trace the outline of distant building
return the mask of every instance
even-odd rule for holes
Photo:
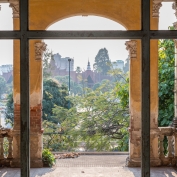
[[[87,69],[79,73],[78,74],[75,70],[74,72],[74,59],[71,59],[70,66],[70,74],[71,78],[74,82],[78,83],[81,81],[77,78],[79,77],[86,81],[87,87],[92,88],[94,84],[101,82],[101,81],[106,79],[108,80],[112,80],[113,78],[112,76],[108,75],[103,75],[103,74],[96,71],[93,71],[91,68],[90,61],[88,61],[87,68]],[[51,72],[52,76],[64,76],[69,75],[69,60],[68,62],[69,57],[62,58],[60,54],[58,53],[56,54],[54,54],[51,61]],[[125,67],[124,65],[124,61],[122,60],[118,60],[112,63],[113,64],[113,68],[118,68],[122,70],[123,72],[129,70],[129,60],[127,59]]]
[[[71,59],[70,66],[70,74],[71,78],[74,82],[78,83],[81,81],[77,78],[79,77],[86,81],[87,87],[92,88],[94,84],[100,82],[104,79],[111,80],[112,78],[112,77],[108,75],[104,75],[95,71],[91,70],[91,66],[89,60],[87,66],[87,67],[88,68],[80,73],[76,73],[78,72],[74,71],[74,59]],[[61,54],[60,56],[57,52],[57,54],[54,54],[50,64],[51,64],[51,72],[52,76],[64,76],[69,75],[69,63],[68,61],[69,57],[61,58]]]
[[[13,80],[13,65],[9,65],[11,64],[7,65],[4,65],[0,66],[0,76],[4,77],[4,79],[5,79],[7,83],[11,83]]]
[[[68,59],[70,59],[70,57],[68,57],[62,58],[60,54],[58,53],[56,54],[55,55],[54,53],[53,58],[55,62],[55,65],[57,69],[69,71],[69,63]],[[71,59],[70,66],[70,71],[74,71],[74,59]]]
[[[122,60],[115,60],[117,61],[113,62],[112,61],[113,69],[122,69],[120,70],[124,71],[124,61]]]

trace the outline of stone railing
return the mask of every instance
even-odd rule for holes
[[[0,165],[10,166],[10,161],[11,161],[13,157],[12,150],[12,142],[13,140],[12,129],[9,129],[3,128],[1,126],[0,131]]]
[[[176,137],[177,134],[175,132],[173,127],[159,127],[159,157],[161,161],[161,165],[164,166],[170,166],[168,165],[175,166],[176,164],[176,159],[177,161],[176,153],[177,149],[175,147],[177,142],[175,141]],[[168,146],[166,147],[164,147],[164,141],[166,141],[168,142]]]

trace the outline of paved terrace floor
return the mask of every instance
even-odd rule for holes
[[[77,158],[73,159],[61,159],[57,160],[56,166],[52,168],[41,168],[31,169],[30,172],[31,173],[30,177],[141,177],[141,172],[140,168],[131,168],[125,167],[125,163],[127,156],[128,155],[82,155]],[[157,168],[151,168],[151,177],[177,177],[177,168],[167,167],[161,167]],[[20,169],[8,168],[0,168],[0,177],[20,177]]]

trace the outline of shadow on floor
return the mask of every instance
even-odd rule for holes
[[[151,175],[149,176],[154,177],[177,177],[177,172],[175,168],[171,167],[152,167],[151,170]],[[128,167],[130,168],[127,167],[127,170],[132,172],[134,176],[135,177],[140,177],[141,175],[141,169],[139,168],[132,168]]]
[[[4,167],[0,168],[0,177],[20,177],[20,169],[18,168],[2,168]],[[52,168],[41,168],[43,169],[39,168],[34,168],[30,169],[30,177],[41,177],[54,171],[54,169]]]

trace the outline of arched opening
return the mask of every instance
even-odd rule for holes
[[[87,99],[89,104],[85,105],[85,109],[81,104],[76,103],[80,110],[77,110],[78,118],[81,119],[76,121],[76,114],[75,117],[70,116],[67,111],[62,110],[67,112],[64,116],[68,115],[69,119],[61,120],[61,114],[57,110],[62,109],[60,106],[54,108],[54,118],[57,114],[60,130],[65,128],[61,126],[66,126],[66,121],[75,120],[75,131],[72,126],[73,136],[71,131],[67,133],[70,140],[70,148],[60,149],[58,151],[66,150],[83,152],[90,151],[94,152],[101,151],[119,151],[121,150],[128,151],[128,114],[127,110],[123,112],[122,108],[119,107],[119,98],[115,95],[116,89],[120,89],[121,85],[126,87],[125,91],[128,93],[128,87],[129,55],[125,45],[126,40],[44,40],[49,49],[49,54],[52,50],[53,58],[53,62],[48,64],[51,66],[52,77],[56,79],[63,84],[69,85],[68,75],[70,74],[71,80],[71,97],[76,97],[80,103]],[[111,20],[102,17],[94,16],[77,16],[75,17],[71,17],[60,21],[50,26],[47,30],[122,30],[126,30],[123,26]],[[109,61],[109,73],[100,71],[92,66],[96,63],[97,56],[104,54],[105,51]],[[95,105],[91,108],[88,107],[91,102],[91,94],[95,96],[94,100]],[[123,140],[122,140],[121,135],[120,126],[126,133]],[[96,103],[97,98],[100,102],[104,98],[104,107],[100,108],[101,103]],[[100,124],[96,128],[96,124],[90,125],[94,118]],[[126,126],[122,127],[121,122],[123,119],[127,119]],[[47,143],[47,139],[44,131],[44,147]],[[74,111],[75,104],[69,104],[73,106],[69,109]],[[119,144],[122,147],[118,147],[118,142],[116,141],[125,141]],[[89,125],[82,125],[83,120]],[[100,91],[104,92],[96,97],[96,96]],[[71,57],[71,65],[68,61]],[[81,94],[77,91],[81,88]],[[116,122],[116,118],[121,120]],[[48,126],[46,121],[44,126]],[[69,72],[68,66],[70,65],[70,70]],[[129,98],[127,95],[127,103]],[[120,112],[116,111],[120,108]],[[110,118],[108,118],[108,114],[110,114]],[[113,109],[111,110],[111,103]],[[60,137],[65,136],[61,134]],[[105,111],[106,109],[110,109],[110,110]],[[116,104],[118,105],[116,109]],[[100,117],[102,113],[102,118]]]

